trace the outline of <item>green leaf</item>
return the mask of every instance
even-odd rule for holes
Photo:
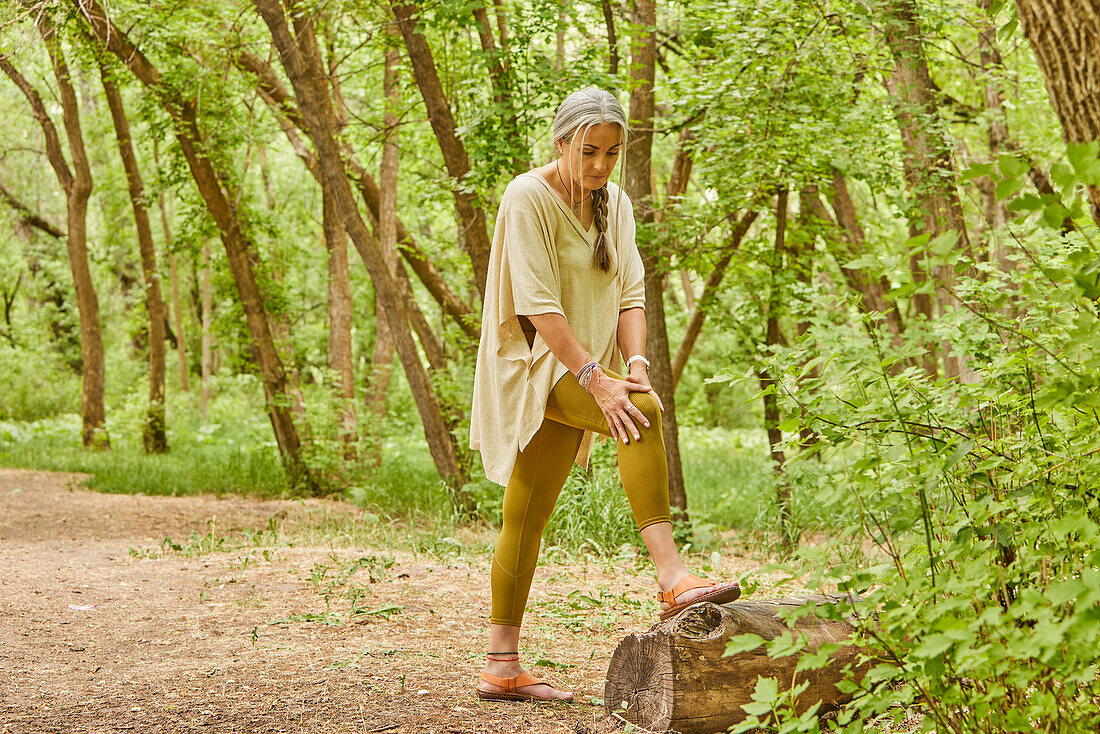
[[[998,167],[1005,178],[1017,179],[1025,175],[1029,169],[1029,165],[1018,157],[1010,154],[1002,154],[998,156]]]
[[[756,650],[767,643],[764,638],[758,635],[750,633],[733,636],[728,641],[722,657],[727,657],[741,653]]]
[[[1021,190],[1025,183],[1024,178],[1005,178],[998,182],[995,189],[995,195],[998,200],[1007,198],[1015,194]]]

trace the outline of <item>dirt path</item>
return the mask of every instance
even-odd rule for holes
[[[375,517],[338,503],[109,495],[80,490],[73,475],[0,469],[0,732],[393,732],[397,734],[575,733],[611,730],[601,707],[479,703],[471,693],[487,640],[488,533],[447,539],[417,537],[415,530],[383,526]],[[648,626],[654,610],[648,576],[624,565],[548,565],[539,569],[526,622],[524,660],[548,662],[535,673],[552,677],[585,697],[601,695],[607,661],[618,638]]]

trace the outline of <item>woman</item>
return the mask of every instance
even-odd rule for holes
[[[552,137],[560,157],[511,181],[500,203],[491,252],[475,381],[470,446],[481,451],[487,477],[505,486],[503,523],[491,570],[492,604],[489,656],[476,693],[485,700],[570,700],[572,696],[528,675],[518,663],[519,634],[543,531],[574,461],[586,467],[593,431],[616,439],[621,479],[644,542],[656,566],[663,618],[704,600],[722,603],[739,597],[737,583],[716,584],[691,575],[678,556],[670,520],[666,462],[660,427],[661,401],[650,385],[645,357],[644,270],[634,240],[635,227],[630,199],[609,180],[626,140],[627,122],[621,106],[611,94],[592,86],[572,94],[558,107]],[[620,354],[626,356],[625,379],[617,372]]]

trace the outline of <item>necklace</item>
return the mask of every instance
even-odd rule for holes
[[[559,177],[559,180],[570,198],[570,202],[571,208],[574,214],[578,213],[580,207],[584,201],[591,197],[591,193],[587,196],[578,201],[574,202],[572,200],[571,191],[571,187],[566,186],[566,185],[560,171],[560,166],[557,161],[555,164],[555,169]],[[560,162],[560,158],[557,160]]]

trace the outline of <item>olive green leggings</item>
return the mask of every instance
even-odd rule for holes
[[[491,623],[520,627],[535,569],[543,532],[570,471],[584,433],[588,430],[610,435],[606,419],[593,398],[568,372],[555,385],[548,398],[543,423],[528,445],[520,452],[505,491],[503,503],[503,526],[497,543],[491,571],[492,606]],[[629,397],[650,422],[647,429],[635,418],[635,424],[641,436],[640,440],[631,439],[629,444],[617,442],[620,477],[639,529],[670,520],[666,455],[662,439],[660,408],[652,394],[634,391]]]

